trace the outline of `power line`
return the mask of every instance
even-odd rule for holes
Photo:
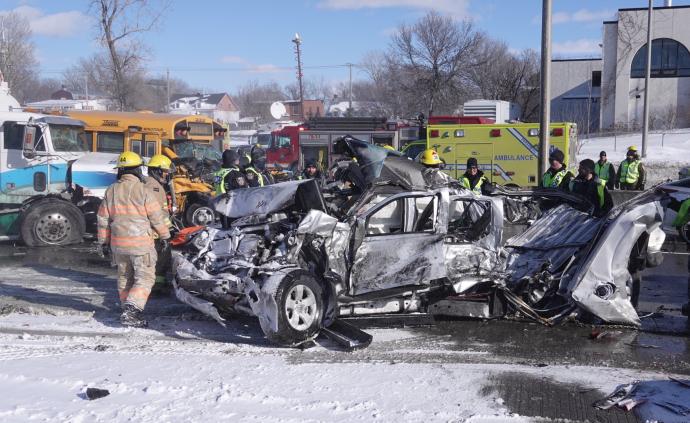
[[[188,72],[236,72],[259,73],[270,73],[274,71],[293,71],[295,67],[293,66],[256,66],[254,67],[240,67],[232,68],[220,67],[198,68],[191,68],[182,67],[178,68],[172,67],[153,67],[145,68],[145,70],[153,71]],[[360,68],[361,66],[357,64],[346,64],[320,65],[302,66],[302,69],[330,69],[354,67]],[[39,69],[39,72],[45,74],[61,74],[69,71],[72,69],[64,69],[60,70],[54,69]]]

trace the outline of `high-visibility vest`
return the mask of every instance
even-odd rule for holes
[[[600,207],[603,207],[605,202],[605,191],[606,181],[599,179],[597,186],[597,194],[598,200]],[[569,184],[569,192],[573,192],[575,184],[579,181],[573,180],[571,180]]]
[[[222,168],[214,173],[214,186],[216,194],[219,195],[226,193],[224,181],[225,177],[232,171],[239,171],[239,169],[235,167],[231,168]]]
[[[595,165],[595,173],[599,178],[601,180],[608,181],[610,173],[610,167],[612,166],[610,162],[606,161],[602,166],[598,161]]]
[[[568,170],[564,168],[552,176],[551,172],[546,172],[543,177],[543,187],[548,188],[558,188],[568,172]]]
[[[639,168],[640,162],[639,160],[635,160],[631,162],[624,160],[621,165],[621,177],[620,175],[621,182],[629,184],[634,184],[638,182],[639,178]]]
[[[252,167],[248,167],[250,168],[246,168],[246,171],[250,172],[256,175],[260,186],[262,187],[265,185],[264,180],[264,178],[262,174]]]
[[[473,189],[471,186],[470,179],[465,176],[464,176],[461,181],[464,188],[471,190],[473,194],[477,195],[481,195],[482,193],[481,188],[484,182],[485,182],[485,178],[481,177]]]

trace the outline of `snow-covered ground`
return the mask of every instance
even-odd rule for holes
[[[681,168],[690,166],[690,129],[680,129],[666,134],[656,133],[650,134],[646,158],[642,160],[647,172],[647,187],[660,182],[670,179],[674,180],[678,178],[678,172]],[[580,139],[581,145],[578,161],[587,158],[597,161],[601,150],[607,151],[608,159],[618,167],[619,163],[624,159],[628,147],[634,145],[641,153],[641,133],[614,136]]]
[[[618,385],[637,379],[659,379],[658,373],[635,370],[578,366],[551,366],[542,368],[526,365],[491,364],[454,362],[457,356],[477,354],[432,346],[425,350],[412,340],[420,335],[400,329],[373,330],[375,342],[370,349],[353,353],[331,352],[322,346],[303,351],[258,345],[206,341],[196,338],[170,339],[153,330],[109,327],[83,315],[52,316],[23,314],[11,314],[0,318],[0,382],[4,388],[0,400],[0,422],[46,421],[92,422],[231,421],[280,422],[329,421],[417,421],[519,422],[532,420],[509,413],[499,395],[483,391],[491,376],[507,372],[518,372],[608,392]],[[92,401],[86,400],[84,393],[87,387],[107,389],[111,395]],[[404,359],[411,350],[415,360]]]

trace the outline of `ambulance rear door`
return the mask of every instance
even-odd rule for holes
[[[494,145],[491,143],[457,143],[454,148],[454,153],[455,157],[454,164],[455,173],[450,175],[460,179],[465,172],[467,168],[466,164],[468,159],[472,157],[476,159],[479,167],[487,178],[493,182],[496,177],[494,175],[493,157]]]

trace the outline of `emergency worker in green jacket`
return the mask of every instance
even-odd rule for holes
[[[214,185],[216,195],[221,195],[231,190],[241,188],[247,188],[248,184],[244,174],[242,172],[239,165],[240,157],[236,150],[224,150],[222,157],[223,162],[221,168],[215,172]]]
[[[567,190],[570,182],[574,175],[566,167],[564,161],[564,153],[558,149],[554,149],[549,156],[550,168],[544,173],[542,181],[542,187],[547,188],[559,188]]]
[[[601,151],[599,157],[599,161],[596,162],[594,171],[597,177],[605,182],[607,189],[612,190],[614,189],[616,180],[616,172],[615,167],[612,163],[607,160],[607,155],[606,151]]]
[[[477,158],[471,157],[467,161],[467,169],[460,180],[464,188],[469,190],[476,195],[488,194],[490,183],[484,175],[483,171],[478,168]]]
[[[622,190],[644,190],[645,182],[645,171],[635,146],[630,146],[626,154],[626,158],[620,165],[617,174],[616,181],[616,187],[618,187]]]

